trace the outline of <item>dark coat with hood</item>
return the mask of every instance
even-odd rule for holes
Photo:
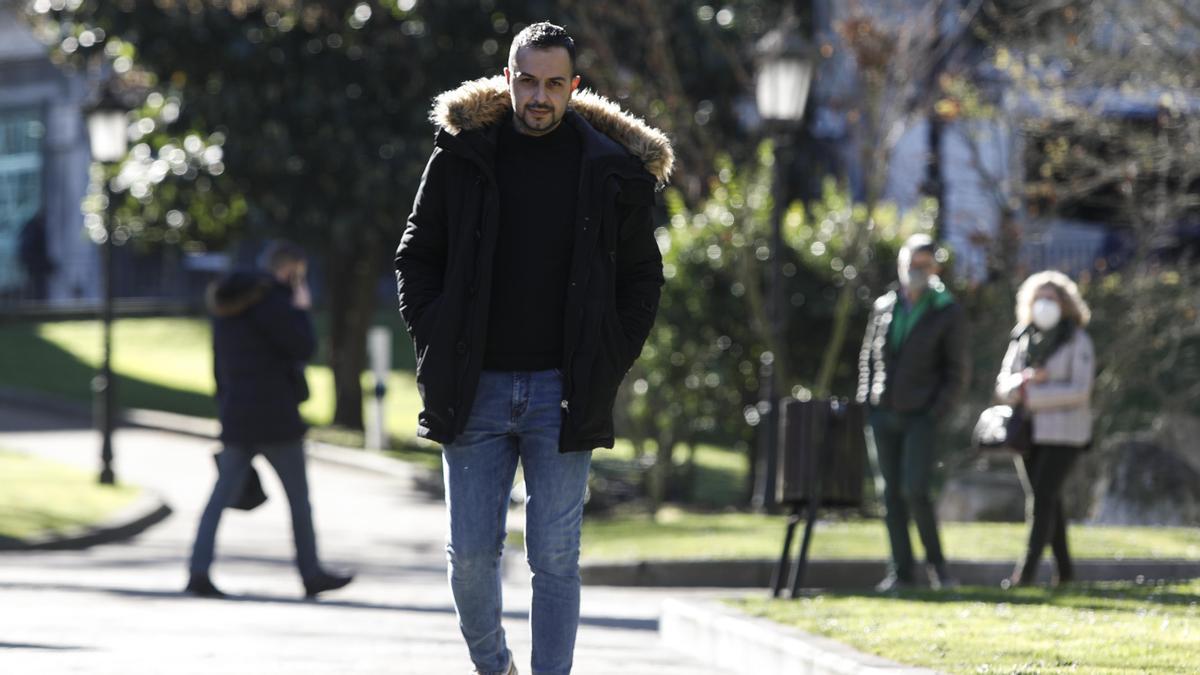
[[[966,389],[970,375],[967,362],[965,312],[940,281],[934,279],[928,292],[933,294],[929,307],[918,320],[902,344],[897,345],[889,338],[900,296],[897,288],[878,298],[869,320],[860,354],[857,400],[872,406],[904,413],[930,412],[938,418],[947,415]]]
[[[563,413],[559,450],[566,452],[613,446],[614,439],[612,410],[617,388],[639,354],[656,315],[663,277],[661,255],[653,232],[652,211],[656,186],[668,180],[674,158],[667,137],[598,95],[582,90],[574,95],[563,122],[578,131],[582,145],[581,182],[576,204],[575,237],[564,311]],[[424,406],[418,417],[418,436],[450,444],[465,428],[480,377],[488,327],[493,263],[499,227],[499,196],[494,168],[499,125],[509,120],[513,110],[504,77],[470,81],[436,99],[431,116],[439,131],[395,260],[400,309],[414,343],[417,359],[417,384]]]
[[[214,282],[208,290],[208,304],[212,319],[216,397],[222,429],[221,440],[227,444],[250,444],[288,442],[301,439],[307,429],[298,412],[298,404],[309,397],[303,367],[316,351],[315,333],[308,312],[292,306],[292,288],[266,274],[258,272],[234,272]]]

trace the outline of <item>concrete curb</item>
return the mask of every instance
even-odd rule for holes
[[[140,497],[109,520],[98,525],[79,528],[33,539],[0,539],[0,551],[71,550],[80,550],[99,545],[117,543],[133,538],[171,515],[173,509],[158,495],[144,491]]]
[[[212,419],[144,409],[122,409],[119,413],[118,423],[125,426],[161,430],[195,437],[217,439],[220,432],[220,423]],[[94,413],[90,404],[36,391],[0,387],[0,404],[33,407],[77,420],[92,421]]]
[[[768,588],[775,560],[745,560],[727,561],[689,560],[679,561],[647,560],[630,563],[584,563],[580,571],[585,585],[612,586],[751,588]],[[1200,578],[1200,560],[1126,560],[1122,561],[1076,561],[1076,572],[1078,581],[1135,581],[1149,579],[1171,580]],[[314,460],[416,482],[422,491],[431,492],[418,467],[376,451],[338,446],[318,441],[308,441],[308,453]],[[886,573],[886,563],[878,560],[814,560],[809,563],[805,586],[811,588],[860,590],[873,587]],[[126,425],[159,430],[217,440],[221,428],[216,420],[151,410],[130,409],[123,411],[122,420]],[[39,392],[0,387],[0,403],[39,407],[77,418],[90,419],[90,406]],[[950,562],[951,574],[966,585],[996,585],[1011,574],[1014,564],[1009,561]],[[1049,579],[1052,570],[1050,561],[1044,561],[1040,578]]]
[[[308,456],[316,460],[398,478],[413,478],[417,469],[405,462],[376,451],[339,446],[319,441],[306,441]],[[220,435],[220,423],[214,419],[153,410],[132,408],[121,410],[120,423],[125,426],[162,431],[217,441]],[[91,420],[90,405],[35,391],[0,387],[0,404],[36,407],[76,419]]]
[[[404,461],[390,457],[379,451],[338,446],[319,441],[307,441],[306,444],[309,457],[319,461],[344,467],[401,479],[412,479],[421,468]]]
[[[686,601],[669,599],[664,602],[660,622],[660,637],[666,645],[695,658],[741,675],[760,675],[764,673],[791,673],[813,675],[902,675],[933,675],[936,671],[898,664],[879,657],[862,653],[831,639],[817,636],[761,618],[751,617],[716,602]]]
[[[728,561],[692,560],[649,560],[631,563],[584,563],[581,570],[582,581],[588,585],[623,586],[746,588],[769,588],[775,560],[732,560]],[[1075,562],[1076,580],[1083,582],[1110,581],[1181,580],[1200,578],[1200,560],[1151,560],[1080,560]],[[859,590],[873,588],[887,573],[887,562],[879,560],[821,560],[809,561],[804,587],[837,590]],[[949,565],[951,575],[966,585],[994,586],[1010,576],[1014,567],[1013,561],[951,561]],[[1043,560],[1039,579],[1050,580],[1052,571],[1052,562]]]

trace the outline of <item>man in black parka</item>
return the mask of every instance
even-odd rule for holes
[[[533,672],[566,674],[571,669],[579,606],[578,546],[591,449],[613,446],[613,405],[617,388],[638,355],[655,319],[663,277],[661,257],[651,220],[655,189],[669,178],[674,156],[665,136],[596,94],[577,90],[573,41],[561,27],[539,22],[515,37],[504,76],[468,82],[436,99],[431,117],[440,130],[395,259],[400,306],[417,354],[417,381],[424,406],[418,418],[418,435],[442,443],[449,518],[448,554],[451,584],[461,628],[478,673],[516,672],[501,626],[499,559],[504,540],[506,507],[518,459],[523,466],[526,488],[526,547],[533,578]]]
[[[189,593],[205,597],[223,597],[208,575],[214,556],[215,538],[223,510],[237,499],[251,473],[253,456],[263,454],[279,476],[287,494],[291,512],[297,565],[308,597],[347,585],[353,577],[330,574],[319,563],[309,496],[303,439],[306,429],[297,406],[309,396],[303,366],[315,354],[317,343],[309,312],[312,301],[306,280],[307,260],[303,249],[291,242],[277,241],[269,245],[263,256],[263,271],[238,271],[223,276],[210,286],[207,299],[212,318],[216,397],[223,449],[218,458],[219,475],[199,524],[190,562]]]

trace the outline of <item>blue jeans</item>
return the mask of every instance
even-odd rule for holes
[[[465,431],[443,450],[443,464],[449,522],[448,546],[449,578],[460,626],[476,669],[482,673],[506,673],[511,658],[501,623],[502,611],[500,561],[506,530],[507,508],[518,460],[523,466],[526,489],[526,557],[532,573],[532,669],[535,674],[567,674],[571,670],[579,616],[580,593],[579,558],[580,532],[591,452],[559,453],[562,383],[559,371],[533,372],[483,372],[476,397]]]
[[[307,482],[303,442],[299,440],[293,442],[265,444],[251,446],[227,445],[218,456],[218,478],[200,521],[190,563],[190,572],[194,575],[207,574],[213,560],[216,533],[223,510],[241,490],[249,472],[254,454],[260,453],[266,457],[280,478],[286,492],[291,512],[297,565],[301,576],[304,580],[314,579],[321,572],[319,564]]]

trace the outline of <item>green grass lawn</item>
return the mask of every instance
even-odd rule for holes
[[[214,417],[211,334],[207,318],[125,318],[114,323],[114,368],[118,376],[116,390],[120,406],[160,410],[195,416]],[[0,323],[0,385],[40,391],[79,401],[89,401],[91,381],[101,361],[101,325],[95,320],[46,322]],[[416,439],[416,416],[421,406],[414,379],[412,348],[397,312],[380,311],[373,323],[393,328],[393,366],[388,382],[387,421],[393,444],[391,455],[433,469],[440,469],[440,448]],[[701,444],[696,450],[696,473],[691,492],[693,502],[713,509],[741,503],[747,468],[745,455]],[[305,419],[316,428],[310,433],[313,439],[350,446],[363,445],[361,432],[327,428],[334,414],[333,372],[325,365],[311,365],[306,371],[312,397],[300,407]],[[596,453],[594,462],[601,468],[627,463],[635,457],[632,445],[620,440],[616,449]],[[319,336],[325,336],[325,317],[316,315]],[[682,464],[686,452],[682,446],[676,449],[674,461]],[[364,374],[364,393],[374,388],[371,376]],[[316,361],[323,361],[328,348],[323,341]]]
[[[1085,673],[1094,674],[1159,673],[1196,673],[1200,658],[1200,580],[1188,583],[1149,585],[1118,583],[1073,586],[1060,590],[967,588],[945,593],[914,591],[886,597],[872,594],[832,593],[796,600],[744,599],[730,603],[751,615],[761,616],[851,645],[857,649],[909,665],[927,667],[950,673]]]
[[[0,538],[26,539],[101,522],[130,504],[139,494],[138,489],[130,486],[103,486],[98,483],[96,474],[17,453],[0,451]]]
[[[211,335],[208,320],[199,318],[133,318],[118,320],[114,326],[113,364],[118,377],[116,389],[119,403],[125,407],[156,409],[196,416],[214,417]],[[101,328],[97,321],[65,321],[57,322],[0,324],[0,385],[37,390],[82,401],[90,397],[90,383],[101,360]],[[390,373],[387,417],[389,433],[404,438],[414,437],[419,399],[411,370],[411,348],[404,330],[394,325],[393,362],[398,368]],[[301,412],[312,425],[328,425],[333,418],[334,402],[332,372],[327,366],[314,365],[306,369],[312,397],[301,406]],[[374,386],[369,375],[364,375],[364,387],[367,392]],[[382,314],[379,323],[394,324],[398,321]]]
[[[706,558],[710,559],[774,558],[779,555],[786,523],[786,517],[739,513],[700,514],[666,507],[655,516],[641,515],[584,519],[582,556],[589,561]],[[1200,530],[1189,528],[1104,527],[1075,525],[1068,530],[1072,552],[1078,559],[1116,559],[1163,558],[1200,559]],[[942,533],[947,557],[962,560],[1016,560],[1025,548],[1026,530],[1023,524],[979,523],[944,523]],[[841,522],[819,522],[812,541],[811,556],[818,559],[885,559],[889,550],[882,520],[854,520]],[[914,530],[913,540],[919,552],[919,541]]]

